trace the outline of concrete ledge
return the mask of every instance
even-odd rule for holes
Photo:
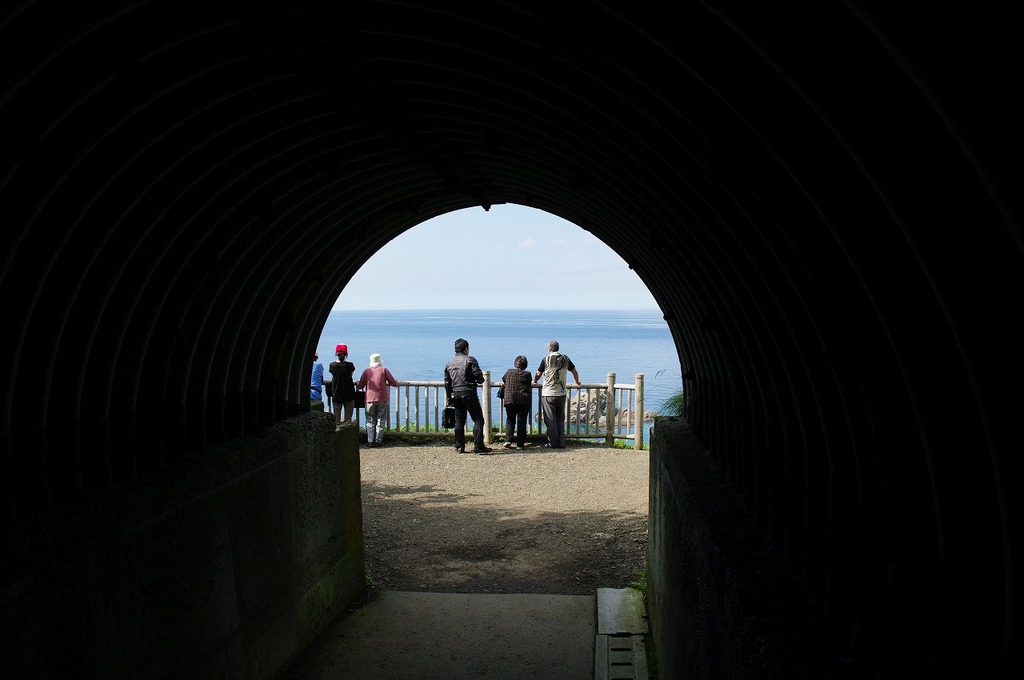
[[[597,588],[598,634],[612,635],[624,633],[633,634],[646,634],[648,630],[646,611],[642,592],[632,588],[623,589],[603,588]]]

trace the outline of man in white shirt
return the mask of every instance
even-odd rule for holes
[[[580,385],[579,375],[575,366],[569,357],[559,352],[559,343],[552,339],[548,344],[548,355],[541,360],[535,375],[535,382],[540,382],[543,377],[540,401],[548,440],[546,448],[565,449],[565,422],[567,397],[566,380],[567,372],[571,372],[577,385]]]

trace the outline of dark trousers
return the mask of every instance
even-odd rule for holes
[[[455,395],[451,401],[456,411],[456,420],[454,433],[455,437],[455,447],[461,449],[465,448],[465,428],[467,420],[467,412],[473,420],[473,427],[474,449],[484,448],[483,417],[482,409],[476,392],[463,395]]]
[[[527,430],[527,422],[530,409],[530,404],[507,404],[504,406],[506,414],[506,440],[511,442],[514,435],[517,447],[524,447],[525,445]]]
[[[565,448],[565,439],[564,424],[566,412],[567,396],[542,396],[541,402],[543,417],[547,431],[547,438],[551,448]]]

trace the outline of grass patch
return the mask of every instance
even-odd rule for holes
[[[646,594],[647,584],[647,577],[646,570],[643,570],[638,576],[635,580],[630,583],[628,587],[638,590]]]
[[[612,448],[627,450],[634,450],[635,446],[632,440],[615,439],[613,442]],[[641,450],[649,450],[649,442],[645,440]]]
[[[685,400],[683,391],[680,391],[668,397],[663,403],[662,408],[662,415],[673,416],[685,416]]]

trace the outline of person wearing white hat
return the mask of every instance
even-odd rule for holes
[[[366,391],[365,402],[367,443],[370,448],[379,447],[383,445],[384,421],[389,406],[390,386],[398,387],[398,382],[387,367],[383,366],[382,357],[378,352],[370,355],[369,365],[362,373],[358,382],[358,389]]]

